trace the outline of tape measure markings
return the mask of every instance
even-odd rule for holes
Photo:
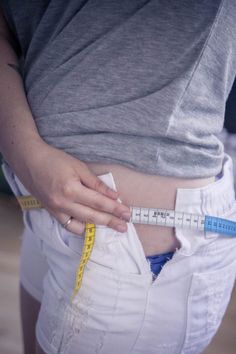
[[[16,197],[22,209],[42,208],[43,207],[41,203],[35,198],[29,195],[30,196],[18,196]]]
[[[205,220],[205,231],[213,232],[217,232],[228,235],[235,235],[236,237],[236,222],[229,220],[228,220],[221,218],[214,217],[206,215]]]
[[[87,223],[86,222],[85,231],[85,235],[84,244],[80,261],[79,265],[76,271],[75,282],[75,284],[72,297],[72,301],[79,290],[81,286],[85,267],[92,252],[93,247],[95,240],[95,236],[96,228],[95,224]]]
[[[140,223],[145,224],[165,226],[172,227],[179,227],[197,229],[204,230],[204,224],[205,216],[192,214],[188,213],[165,209],[158,208],[154,209],[155,208],[130,207],[132,214],[130,221],[134,223]]]
[[[205,215],[200,215],[166,209],[158,208],[134,207],[130,207],[131,215],[130,222],[137,223],[165,226],[172,227],[177,227],[188,228],[213,232],[226,233],[228,236],[230,231],[232,236],[236,236],[235,231],[236,226],[236,222],[229,220],[213,216]],[[22,209],[28,209],[43,208],[42,204],[35,198],[31,196],[18,196],[17,199]]]

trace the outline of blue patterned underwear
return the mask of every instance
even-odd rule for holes
[[[170,253],[166,253],[158,255],[148,256],[146,257],[150,264],[151,270],[153,274],[154,274],[156,278],[157,276],[160,272],[162,268],[167,261],[171,259],[174,253],[175,252],[168,252]]]

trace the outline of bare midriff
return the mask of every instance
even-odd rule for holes
[[[175,209],[175,201],[177,188],[198,188],[214,182],[215,178],[214,176],[207,178],[189,179],[147,174],[139,172],[121,165],[113,164],[89,163],[87,165],[94,174],[99,175],[111,172],[114,178],[119,197],[123,203],[128,206],[137,206],[157,208]],[[165,227],[156,225],[134,224],[136,231],[144,250],[145,255],[154,255],[174,251],[180,247],[179,241],[176,239],[174,227]]]

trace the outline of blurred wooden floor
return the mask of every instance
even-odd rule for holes
[[[0,195],[0,354],[22,354],[22,348],[20,324],[18,294],[18,265],[19,259],[20,237],[22,226],[21,213],[15,198],[4,195]],[[235,289],[227,312],[223,322],[216,336],[211,344],[204,354],[236,354],[236,289]]]

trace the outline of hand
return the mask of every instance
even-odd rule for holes
[[[129,208],[116,200],[118,197],[118,193],[111,189],[96,176],[89,169],[85,163],[60,150],[53,147],[40,140],[31,144],[27,154],[24,154],[24,159],[16,173],[28,191],[42,203],[43,207],[49,211],[62,225],[72,216],[73,220],[67,227],[68,230],[76,234],[81,234],[84,230],[86,222],[103,225],[105,225],[122,233],[128,229],[124,219],[129,220],[130,212]],[[128,213],[128,216],[124,217],[123,213]]]

